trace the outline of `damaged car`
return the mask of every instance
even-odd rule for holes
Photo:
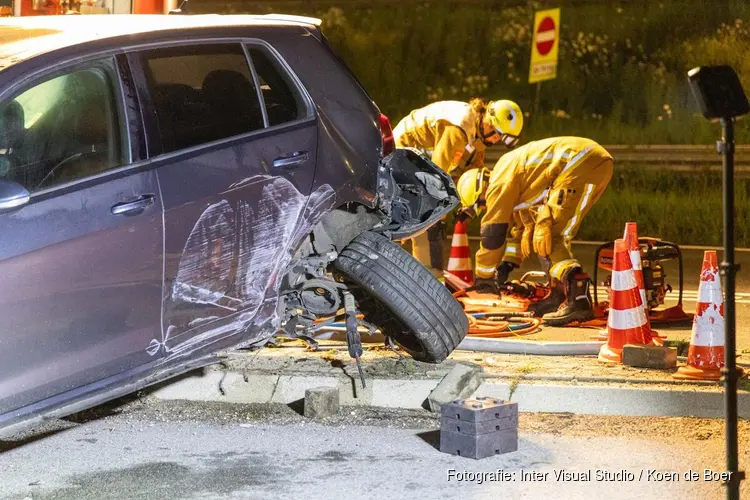
[[[222,353],[235,348],[263,346],[275,335],[307,338],[322,319],[346,322],[350,354],[358,360],[361,350],[359,328],[376,329],[420,361],[441,363],[469,331],[467,317],[449,291],[397,243],[430,228],[459,202],[451,179],[417,151],[395,148],[389,122],[345,65],[328,46],[317,19],[288,16],[86,16],[5,18],[0,21],[0,433],[8,434],[52,418],[59,418],[219,360]]]

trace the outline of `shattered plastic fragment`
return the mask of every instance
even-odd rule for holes
[[[424,172],[418,172],[414,174],[424,185],[429,195],[439,200],[442,200],[448,197],[449,195],[442,180],[438,176]]]

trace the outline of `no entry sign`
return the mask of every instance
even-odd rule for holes
[[[560,8],[541,11],[535,13],[531,60],[529,78],[529,83],[533,83],[555,78],[558,59],[559,33],[560,18]]]
[[[550,17],[546,17],[542,19],[536,32],[535,41],[537,50],[541,56],[545,56],[550,52],[556,41],[557,34],[555,21]]]

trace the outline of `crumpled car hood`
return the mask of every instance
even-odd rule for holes
[[[453,180],[435,164],[416,150],[409,148],[396,150],[382,160],[379,170],[377,193],[379,207],[386,215],[388,220],[380,226],[374,227],[373,231],[390,235],[391,239],[397,241],[415,237],[427,230],[455,208],[459,202],[458,194]]]

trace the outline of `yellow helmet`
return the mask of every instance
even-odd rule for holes
[[[523,128],[523,114],[519,106],[515,102],[508,100],[500,100],[496,101],[490,101],[487,106],[487,113],[490,122],[497,132],[500,134],[501,140],[507,147],[512,148],[517,144]]]
[[[478,201],[485,189],[486,182],[490,172],[485,168],[475,168],[467,171],[461,175],[456,185],[460,200],[462,205],[467,208],[474,206]],[[481,211],[477,209],[477,214]]]

